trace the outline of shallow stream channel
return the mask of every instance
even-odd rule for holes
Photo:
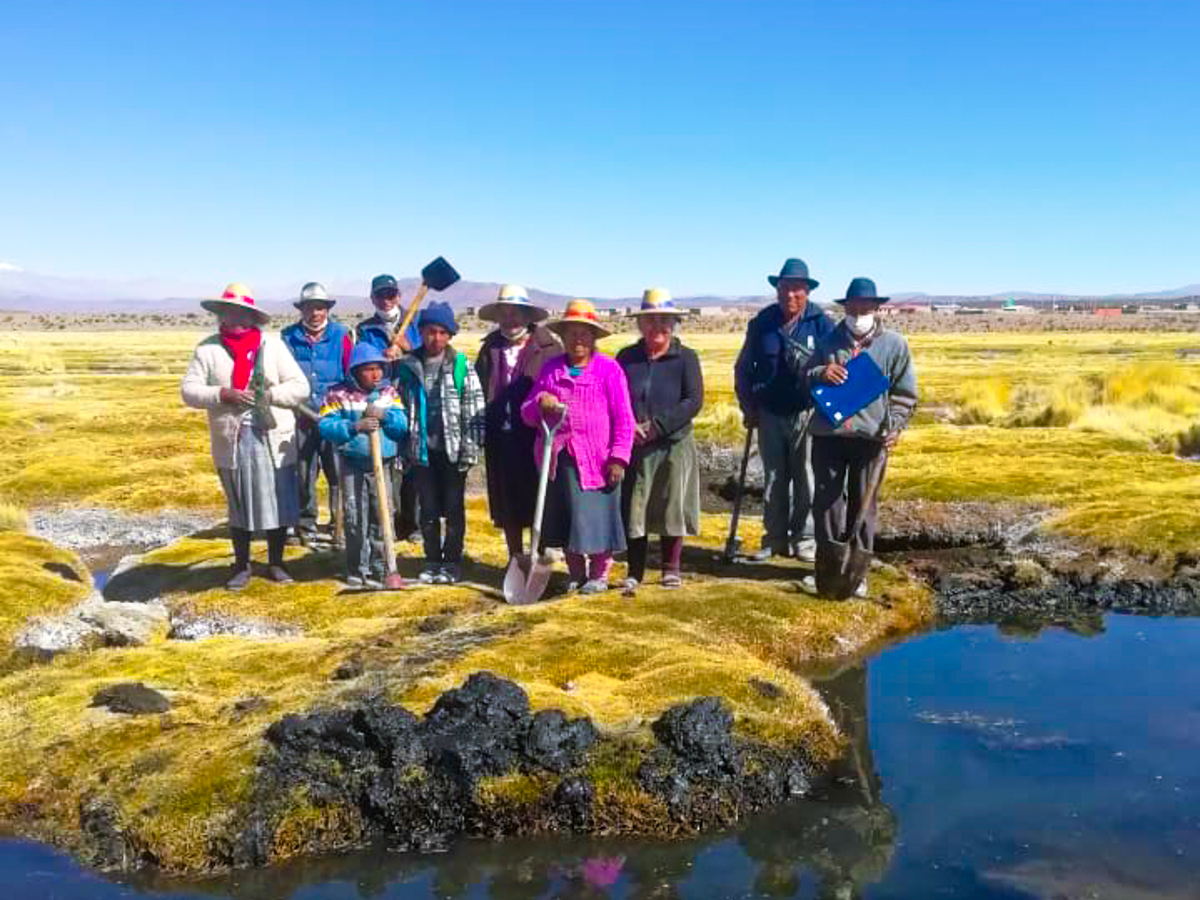
[[[925,633],[824,678],[823,691],[852,741],[845,762],[824,792],[748,820],[739,830],[675,842],[540,838],[461,842],[446,854],[424,855],[368,850],[195,882],[112,881],[84,870],[50,849],[22,841],[0,840],[0,897],[10,900],[109,900],[113,898],[293,898],[297,900],[368,898],[724,898],[728,897],[867,898],[1200,898],[1200,619],[1109,614],[1082,631],[967,625]]]

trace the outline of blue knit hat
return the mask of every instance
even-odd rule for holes
[[[449,304],[450,303],[435,301],[428,304],[420,313],[418,325],[419,329],[423,329],[426,325],[436,325],[445,328],[451,335],[455,335],[458,329],[453,311]]]
[[[370,364],[379,364],[386,369],[388,365],[388,361],[377,347],[365,341],[356,344],[353,348],[348,369],[352,375],[358,367]]]

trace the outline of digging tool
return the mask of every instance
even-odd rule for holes
[[[443,291],[461,279],[460,275],[444,257],[439,256],[421,270],[422,282],[408,307],[395,335],[397,339],[405,333],[429,290]]]
[[[340,454],[336,452],[333,455],[335,471],[335,477],[337,481],[337,501],[334,505],[334,531],[333,538],[334,546],[340,550],[345,550],[345,509],[346,499],[342,476],[342,459]]]
[[[544,592],[552,572],[552,564],[543,558],[539,549],[546,494],[548,486],[554,436],[566,419],[567,411],[564,405],[558,422],[552,427],[548,426],[543,418],[541,425],[543,436],[543,447],[534,517],[531,532],[530,555],[516,555],[510,562],[503,585],[503,594],[506,602],[515,605],[523,605],[536,602]]]
[[[827,543],[818,543],[815,564],[815,579],[818,595],[835,600],[847,600],[867,575],[872,556],[872,552],[854,544],[854,540],[879,492],[886,463],[887,451],[884,447],[876,460],[866,489],[860,499],[859,508],[853,521],[841,540],[831,540]]]
[[[402,590],[410,586],[398,573],[396,563],[395,542],[392,519],[382,455],[380,430],[377,429],[369,433],[381,529],[383,534],[385,563],[387,573],[384,584],[386,590]]]
[[[737,535],[738,526],[745,487],[745,483],[752,446],[754,426],[749,426],[747,430],[731,516],[729,533],[721,561],[727,564],[734,562],[740,547],[740,540]]]

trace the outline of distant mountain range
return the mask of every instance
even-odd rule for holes
[[[59,276],[25,271],[6,264],[0,264],[0,310],[36,313],[183,313],[199,311],[198,299],[211,295],[211,287],[153,278],[122,280]],[[1200,284],[1190,284],[1174,289],[1133,294],[1113,294],[1100,297],[1015,291],[981,295],[934,295],[918,292],[894,293],[893,299],[920,302],[975,302],[990,305],[1011,298],[1028,303],[1090,299],[1158,301],[1200,296]],[[450,303],[456,309],[481,305],[495,299],[500,283],[462,280],[435,297]],[[335,280],[326,285],[337,299],[340,312],[367,312],[370,308],[366,280],[354,283]],[[700,295],[675,298],[679,306],[734,306],[757,305],[766,301],[767,294],[734,296]],[[264,308],[276,314],[288,311],[299,285],[265,285],[258,297]],[[550,308],[562,308],[571,296],[530,288],[531,299]],[[621,308],[638,303],[638,297],[594,298],[598,306]],[[410,297],[420,283],[416,278],[400,279],[403,298]]]

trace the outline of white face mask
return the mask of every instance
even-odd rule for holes
[[[845,319],[853,334],[860,337],[864,336],[870,332],[874,326],[875,318],[873,312],[859,316],[846,315]]]
[[[394,323],[400,318],[401,310],[399,304],[398,304],[387,310],[380,310],[379,313],[384,319],[390,323]]]

